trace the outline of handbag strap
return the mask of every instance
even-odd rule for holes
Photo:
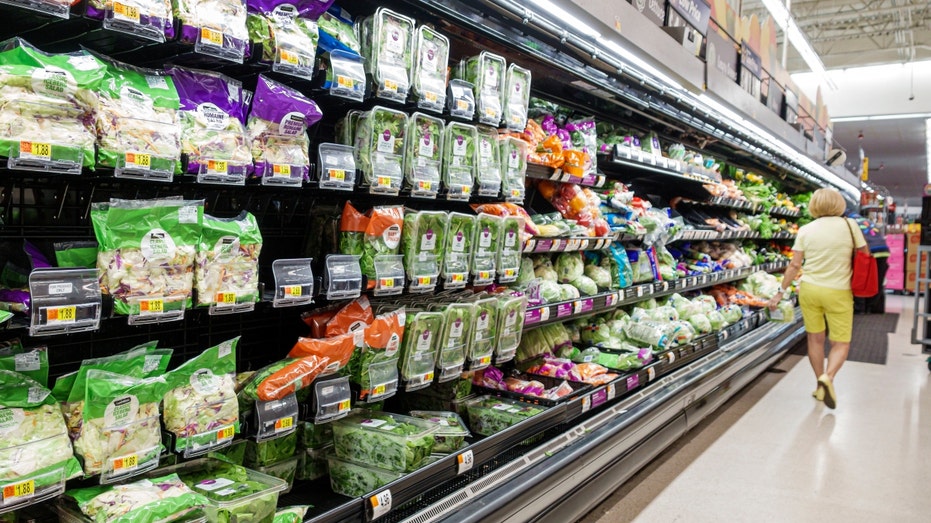
[[[852,250],[855,254],[857,250],[856,246],[856,242],[853,230],[851,225],[851,221],[852,221],[850,218],[842,217],[845,221],[847,223],[851,238],[852,242]]]

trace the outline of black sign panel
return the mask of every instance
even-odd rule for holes
[[[698,30],[703,36],[707,34],[711,10],[710,5],[703,0],[668,0],[668,5],[673,9],[694,28]]]
[[[709,66],[721,72],[733,81],[737,83],[740,59],[737,45],[731,40],[723,36],[716,31],[709,31],[706,40],[706,61]]]
[[[741,47],[741,65],[743,69],[749,72],[758,79],[762,79],[762,65],[760,56],[753,51],[744,41]]]
[[[630,4],[656,25],[661,27],[665,25],[665,5],[663,0],[628,0]]]

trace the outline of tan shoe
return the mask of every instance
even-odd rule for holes
[[[813,390],[812,396],[818,401],[824,401],[825,393],[825,389],[819,385],[814,392]]]
[[[836,396],[831,379],[825,374],[823,374],[818,378],[819,388],[824,390],[824,396],[823,400],[826,406],[831,409],[836,409]]]

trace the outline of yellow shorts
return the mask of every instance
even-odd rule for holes
[[[853,314],[853,296],[851,290],[840,290],[822,287],[808,283],[802,282],[799,291],[799,301],[806,331],[810,333],[820,333],[825,331],[827,325],[830,340],[838,342],[850,342],[852,336]]]

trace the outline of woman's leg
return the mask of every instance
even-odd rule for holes
[[[825,330],[817,333],[807,333],[808,353],[809,360],[817,380],[824,372],[824,365],[825,355],[824,351],[825,341]],[[834,352],[832,344],[831,355]]]
[[[832,381],[833,381],[837,373],[847,358],[850,346],[850,342],[840,342],[832,340],[830,352],[828,356],[828,364],[826,373]]]

